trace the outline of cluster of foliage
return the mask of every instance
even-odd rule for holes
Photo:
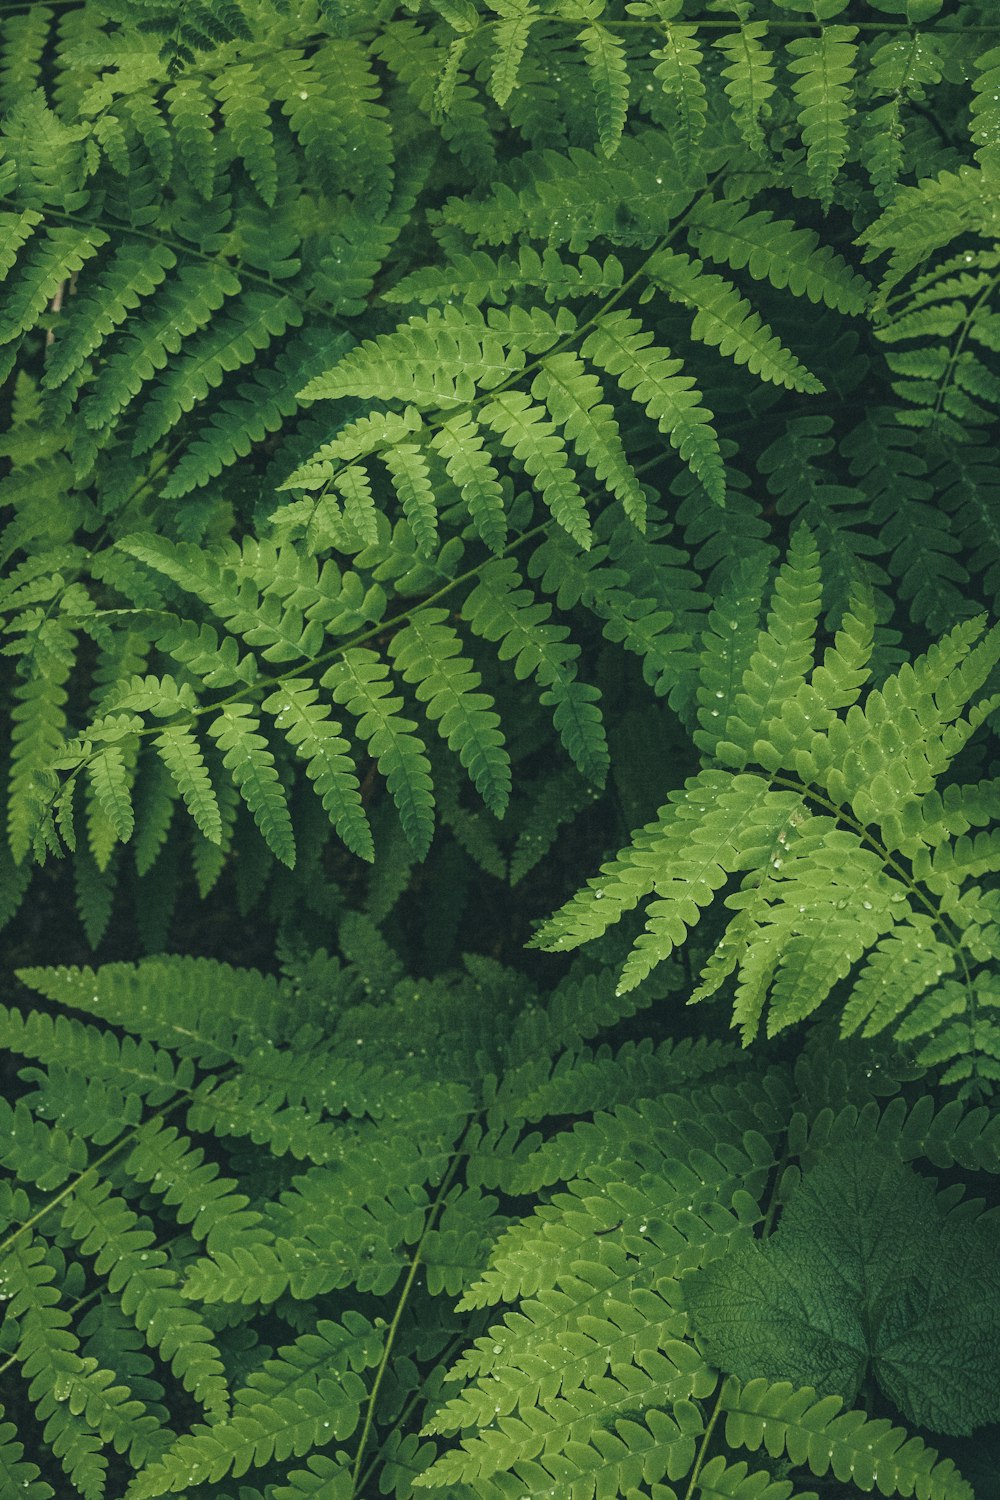
[[[1,1494],[119,1499],[348,1500],[437,1489],[451,1500],[774,1500],[859,1490],[945,1500],[994,1495],[1000,1464],[1000,1266],[995,1249],[1000,1158],[1000,758],[1000,454],[989,436],[1000,405],[1000,24],[988,0],[18,0],[0,7],[0,506],[3,826],[0,907],[25,989],[0,1015],[7,1099],[0,1107]]]

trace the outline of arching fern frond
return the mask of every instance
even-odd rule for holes
[[[647,923],[622,971],[621,987],[630,988],[681,944],[720,889],[745,870],[738,890],[731,887],[724,904],[736,912],[704,971],[698,999],[712,993],[738,967],[735,1018],[748,1040],[766,1009],[771,1033],[808,1016],[872,948],[874,967],[843,1014],[846,1031],[875,1014],[870,1031],[892,1022],[907,1041],[935,1033],[957,1014],[945,1004],[926,1006],[899,1020],[932,980],[959,963],[964,974],[965,1064],[956,1032],[939,1058],[950,1061],[949,1078],[994,1074],[992,1029],[979,1027],[974,973],[988,956],[976,939],[975,892],[968,910],[961,892],[967,872],[992,869],[992,845],[985,842],[932,860],[919,836],[921,806],[936,793],[952,762],[999,700],[994,695],[976,701],[1000,659],[1000,636],[995,629],[984,637],[982,620],[959,625],[940,643],[856,703],[868,677],[873,621],[870,606],[857,602],[821,666],[811,666],[820,599],[817,553],[803,528],[778,576],[772,609],[722,729],[709,728],[705,745],[729,771],[708,767],[670,796],[655,818],[535,935],[534,945],[559,950],[596,938],[648,896]],[[933,975],[923,959],[925,910],[941,930],[930,951],[940,949]],[[706,655],[706,703],[732,689],[718,686],[717,646]],[[892,964],[892,999],[877,1000]]]

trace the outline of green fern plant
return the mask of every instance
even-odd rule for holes
[[[534,943],[550,949],[568,949],[599,936],[650,895],[646,925],[623,968],[619,986],[628,991],[682,944],[721,888],[740,878],[723,902],[733,914],[706,963],[691,1001],[712,997],[734,974],[733,1021],[749,1043],[764,1017],[770,1036],[810,1016],[857,965],[856,982],[842,1013],[842,1032],[873,1035],[888,1027],[913,1044],[923,1066],[949,1063],[946,1078],[997,1078],[998,1041],[988,1013],[996,958],[994,892],[965,882],[995,873],[994,780],[962,784],[948,774],[955,759],[1000,704],[997,693],[976,694],[997,681],[1000,634],[971,619],[860,699],[870,671],[874,616],[870,601],[856,599],[820,664],[814,664],[814,644],[821,603],[820,564],[814,538],[801,527],[777,576],[766,624],[754,633],[759,609],[751,564],[736,572],[703,637],[694,737],[708,762],[595,878],[540,929]]]
[[[0,1015],[3,1046],[17,1069],[16,1100],[4,1105],[2,1282],[5,1386],[4,1471],[40,1499],[57,1494],[284,1496],[453,1489],[490,1496],[513,1487],[568,1495],[613,1482],[657,1494],[787,1495],[796,1479],[832,1474],[843,1487],[962,1500],[972,1493],[953,1464],[899,1425],[851,1407],[855,1377],[828,1364],[815,1380],[783,1345],[767,1352],[768,1378],[719,1374],[744,1365],[713,1332],[713,1309],[751,1254],[773,1255],[836,1198],[818,1185],[861,1151],[882,1211],[909,1217],[896,1251],[919,1261],[920,1235],[987,1236],[990,1218],[956,1186],[936,1195],[918,1166],[996,1172],[998,1123],[993,1110],[935,1103],[891,1050],[843,1052],[834,1069],[819,1033],[797,1062],[749,1064],[728,1042],[602,1043],[601,1034],[677,991],[681,973],[618,996],[611,970],[579,965],[544,999],[511,970],[470,956],[464,973],[413,981],[371,923],[353,918],[339,933],[347,962],[289,947],[279,979],[192,958],[22,972],[34,995]],[[977,1342],[978,1374],[950,1380],[944,1405],[933,1367],[889,1394],[933,1429],[962,1432],[996,1418],[994,1334]],[[836,1293],[802,1251],[795,1275],[822,1290],[830,1316],[850,1317],[855,1285]],[[987,1237],[979,1319],[996,1319]],[[941,1325],[935,1333],[947,1362],[963,1330]]]
[[[460,860],[467,881],[521,871],[518,837],[487,832],[475,799],[512,826],[545,798],[527,747],[553,731],[578,775],[562,806],[585,808],[612,768],[603,710],[636,657],[645,683],[680,712],[697,690],[696,643],[723,580],[725,550],[768,529],[739,467],[765,466],[779,519],[803,512],[845,605],[856,582],[874,583],[883,660],[893,663],[891,602],[900,590],[918,626],[940,635],[969,611],[961,576],[979,572],[981,607],[994,606],[1000,555],[981,429],[992,413],[992,28],[973,6],[959,28],[929,4],[885,5],[862,23],[844,3],[718,16],[677,0],[412,5],[282,4],[269,0],[133,6],[12,7],[0,35],[1,368],[10,381],[2,592],[9,698],[4,915],[16,912],[37,863],[70,853],[76,904],[90,942],[98,943],[137,878],[144,942],[155,950],[190,869],[203,896],[232,874],[244,910],[268,902],[276,919],[304,900],[329,913],[360,861]],[[965,561],[928,525],[919,542],[886,511],[867,511],[881,447],[835,432],[860,482],[817,476],[816,438],[871,379],[887,416],[913,427],[922,518],[948,512]],[[939,117],[966,107],[948,92],[959,73],[969,78],[970,162]],[[875,294],[858,267],[858,246],[893,257]],[[476,797],[457,792],[438,738],[468,777]],[[387,794],[402,824],[404,847],[381,810]],[[435,816],[458,841],[434,843]],[[939,589],[913,584],[929,565]]]
[[[0,1013],[6,1084],[0,1159],[0,1493],[136,1500],[167,1494],[242,1500],[399,1496],[785,1500],[822,1489],[968,1500],[997,1456],[996,1122],[998,593],[996,18],[986,0],[772,0],[406,0],[77,0],[7,7],[0,21],[0,564],[5,809],[0,898],[22,984]],[[267,973],[169,952],[188,949],[260,961]],[[83,969],[68,907],[102,961]]]

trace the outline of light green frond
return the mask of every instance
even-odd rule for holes
[[[399,443],[382,455],[404,514],[412,529],[419,551],[429,557],[435,553],[438,537],[438,520],[437,505],[426,459],[417,444]]]
[[[1000,48],[993,48],[975,59],[976,74],[973,81],[976,97],[971,106],[972,119],[972,140],[977,148],[976,156],[981,168],[995,172],[1000,166],[1000,151],[997,146],[1000,141],[1000,111],[997,107],[1000,90]]]
[[[597,377],[588,372],[578,356],[565,352],[544,357],[532,385],[532,394],[543,402],[556,423],[563,427],[579,455],[590,467],[596,479],[621,501],[626,513],[641,531],[645,525],[646,502],[634,470],[626,456],[612,408],[603,400],[604,394]]]
[[[931,1500],[971,1500],[971,1490],[950,1459],[942,1459],[918,1437],[911,1437],[885,1419],[869,1420],[861,1410],[842,1411],[843,1401],[837,1395],[817,1399],[814,1389],[756,1379],[743,1385],[731,1376],[723,1389],[726,1439],[732,1446],[787,1454],[792,1463],[804,1465],[819,1478],[831,1473],[839,1482],[890,1490],[896,1493],[921,1492]]]
[[[663,251],[653,256],[648,264],[649,278],[665,290],[672,301],[696,309],[691,331],[694,338],[713,347],[764,380],[810,394],[822,392],[823,386],[778,339],[730,283],[717,276],[703,273],[701,263],[672,251]]]
[[[500,643],[500,660],[513,659],[515,676],[520,679],[532,674],[546,691],[541,701],[554,707],[555,725],[567,751],[583,775],[602,784],[608,765],[608,752],[595,690],[575,679],[578,648],[567,642],[568,630],[550,622],[551,609],[523,588],[513,559],[499,559],[480,570],[478,583],[466,600],[463,613],[478,636]]]
[[[390,303],[417,301],[423,304],[446,301],[453,298],[477,305],[488,301],[502,305],[509,289],[537,288],[551,304],[571,298],[607,295],[621,287],[624,276],[622,264],[616,256],[610,255],[602,262],[587,254],[568,262],[549,246],[540,254],[531,245],[520,246],[517,259],[505,253],[495,257],[483,251],[453,254],[447,267],[423,267],[409,275],[383,294],[383,300]]]
[[[333,368],[310,381],[301,394],[305,400],[330,399],[349,396],[382,400],[397,399],[430,409],[458,407],[475,398],[477,386],[489,391],[523,367],[524,357],[517,348],[506,350],[498,337],[487,329],[483,320],[474,321],[470,309],[445,308],[442,312],[434,308],[426,316],[411,318],[395,332],[364,342],[344,356]]]
[[[821,599],[819,554],[808,528],[800,527],[793,534],[787,562],[779,569],[766,627],[758,633],[757,642],[734,701],[734,709],[716,746],[716,754],[730,764],[742,769],[755,759],[755,741],[766,738],[772,722],[779,715],[781,706],[805,680],[812,663]]]
[[[669,105],[669,111],[664,112],[672,128],[679,160],[685,175],[692,176],[700,138],[705,126],[707,109],[705,84],[702,75],[703,54],[698,44],[698,27],[669,19],[658,29],[664,44],[653,49],[651,56],[656,63],[654,74]]]
[[[538,18],[538,12],[532,9],[527,0],[514,0],[511,4],[502,6],[501,19],[496,23],[493,33],[493,56],[490,83],[490,91],[497,104],[504,106],[517,86],[517,76],[532,26]]]
[[[462,642],[443,609],[425,609],[416,614],[392,640],[388,651],[404,679],[414,685],[417,698],[426,705],[427,716],[437,723],[439,733],[461,760],[488,808],[498,817],[504,816],[511,788],[510,763],[491,696],[476,690],[482,680],[462,651]]]
[[[356,773],[338,722],[330,718],[324,705],[318,702],[318,689],[290,681],[263,702],[264,711],[273,715],[276,727],[283,731],[299,757],[306,762],[308,775],[334,827],[349,849],[370,863],[374,857],[374,847]]]
[[[224,1418],[229,1412],[228,1383],[210,1330],[181,1294],[179,1274],[167,1265],[167,1254],[155,1247],[155,1235],[121,1197],[113,1194],[107,1181],[97,1185],[81,1182],[62,1215],[63,1225],[79,1244],[81,1253],[95,1259],[95,1271],[107,1273],[110,1292],[121,1293],[121,1307],[173,1370],[186,1390],[215,1418]]]
[[[274,149],[272,129],[268,114],[268,100],[256,67],[250,63],[229,67],[218,79],[215,90],[226,129],[255,187],[266,204],[273,205],[277,189],[277,162]]]
[[[222,825],[217,799],[198,743],[193,733],[182,725],[171,725],[157,735],[154,744],[199,830],[211,843],[221,843]]]
[[[352,647],[321,678],[323,686],[330,689],[336,702],[343,704],[357,721],[357,733],[368,743],[395,803],[407,838],[419,857],[425,856],[433,834],[433,798],[429,763],[422,740],[414,733],[416,723],[402,714],[403,699],[394,694],[388,667],[373,651]]]
[[[847,121],[852,112],[851,93],[855,70],[857,28],[823,23],[818,37],[805,37],[789,42],[787,49],[791,59],[788,66],[796,81],[793,85],[803,143],[807,150],[807,170],[824,207],[832,203],[834,182],[848,152]]]
[[[45,228],[43,236],[34,236],[24,257],[18,257],[13,285],[6,285],[3,316],[0,320],[0,345],[12,341],[32,327],[56,294],[60,285],[81,269],[108,241],[108,236],[97,228],[85,230],[67,227]],[[25,230],[33,227],[32,220],[24,214],[13,227],[15,246]]]
[[[735,699],[749,667],[768,567],[766,553],[739,559],[731,576],[710,613],[701,641],[697,695],[699,729],[694,731],[694,741],[705,755],[713,755],[735,706]]]
[[[586,504],[569,463],[564,444],[541,406],[533,404],[529,396],[519,391],[505,391],[481,408],[479,415],[482,422],[494,431],[535,482],[547,507],[564,530],[586,551],[591,542],[591,528]]]
[[[615,312],[605,315],[583,343],[582,354],[613,376],[658,426],[703,485],[710,498],[721,505],[725,498],[725,471],[709,412],[700,404],[701,398],[692,378],[680,374],[682,362],[651,343],[653,336],[625,312]]]
[[[629,95],[629,76],[624,45],[620,38],[598,22],[584,28],[578,39],[583,50],[594,93],[599,142],[606,157],[612,156],[618,148],[626,120]]]
[[[349,1438],[357,1426],[366,1392],[360,1373],[378,1362],[382,1338],[360,1314],[349,1313],[342,1324],[322,1319],[314,1331],[285,1346],[252,1373],[246,1386],[234,1395],[232,1417],[181,1437],[158,1461],[148,1465],[127,1490],[129,1500],[148,1500],[196,1481],[217,1483],[232,1471],[243,1473],[249,1465],[260,1466]]]
[[[223,754],[223,764],[230,773],[269,848],[277,859],[292,869],[295,862],[295,841],[285,793],[265,737],[258,732],[259,720],[252,706],[246,703],[228,703],[207,730]]]
[[[131,795],[131,774],[120,747],[115,744],[105,744],[94,751],[86,763],[86,768],[101,809],[111,824],[118,839],[126,843],[134,831],[134,812]]]
[[[744,140],[753,152],[762,154],[766,148],[763,124],[770,114],[770,100],[775,94],[773,52],[764,44],[768,33],[766,22],[745,22],[737,31],[719,38],[714,44],[729,64],[723,70],[725,89],[737,125]]]
[[[432,439],[433,446],[444,458],[448,475],[459,491],[482,541],[492,552],[499,553],[505,545],[508,526],[503,492],[497,472],[484,445],[484,438],[476,421],[470,414],[461,414],[443,423]]]
[[[745,204],[721,200],[702,200],[691,214],[690,238],[698,253],[738,271],[746,268],[755,280],[767,280],[778,290],[786,288],[793,294],[849,314],[863,313],[872,292],[865,279],[856,273],[840,255],[821,243],[815,231],[798,227],[788,220],[777,220],[767,209],[748,213]]]

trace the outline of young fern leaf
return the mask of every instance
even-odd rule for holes
[[[670,107],[669,119],[672,137],[681,167],[686,177],[694,177],[698,148],[707,117],[706,89],[702,74],[703,55],[697,41],[698,30],[696,26],[668,19],[663,21],[658,29],[664,39],[663,45],[654,49],[650,56],[657,63],[654,74]],[[652,0],[652,4],[641,8],[653,17],[663,8],[675,15],[680,7],[672,4],[662,7],[662,0]]]
[[[93,257],[108,241],[108,236],[101,230],[56,227],[44,229],[44,236],[34,236],[23,259],[19,256],[14,267],[14,285],[6,288],[3,311],[0,321],[0,344],[9,343],[31,328],[56,294],[61,284],[80,271],[87,260]],[[15,245],[22,226],[31,229],[38,219],[24,216],[15,230]]]
[[[698,253],[738,271],[746,268],[755,280],[766,280],[779,291],[783,289],[846,314],[861,314],[868,305],[872,291],[867,282],[827,245],[820,245],[816,232],[795,226],[789,220],[776,220],[767,209],[749,213],[745,203],[705,199],[693,209],[688,236]]]
[[[717,39],[715,45],[729,63],[722,71],[726,92],[738,128],[747,146],[757,154],[763,155],[767,151],[762,121],[770,115],[769,101],[775,93],[773,55],[765,44],[767,22],[746,22],[737,31]]]
[[[717,276],[703,273],[701,263],[671,251],[662,251],[653,256],[647,266],[650,281],[664,289],[671,300],[697,310],[690,330],[694,338],[718,349],[762,379],[792,389],[811,394],[821,393],[824,387],[779,340],[730,283]]]
[[[595,23],[585,28],[578,37],[583,50],[594,93],[599,142],[605,157],[611,157],[618,148],[627,117],[629,93],[629,76],[623,42],[605,27]]]
[[[707,627],[702,637],[697,695],[699,729],[694,731],[693,739],[704,755],[714,756],[720,738],[735,707],[735,698],[749,664],[759,618],[759,604],[764,588],[768,567],[766,554],[742,558],[736,565],[708,618]]]
[[[732,715],[725,726],[715,752],[719,758],[740,770],[756,758],[755,743],[764,737],[786,701],[805,683],[807,672],[813,663],[813,650],[821,603],[820,562],[818,550],[808,529],[800,525],[793,534],[787,562],[780,568],[775,584],[771,611],[745,670]]]
[[[602,786],[609,766],[609,754],[595,689],[575,679],[579,648],[567,642],[568,629],[550,622],[551,608],[524,589],[513,558],[495,559],[480,570],[477,584],[467,598],[462,610],[473,631],[484,639],[500,642],[499,659],[513,659],[515,676],[520,679],[533,674],[544,689],[541,702],[554,707],[554,722],[565,748],[583,777]]]
[[[120,747],[115,744],[106,744],[94,751],[85,764],[101,809],[108,819],[118,839],[125,843],[132,837],[135,822],[130,787],[131,776]]]
[[[378,540],[377,515],[368,474],[362,465],[354,463],[340,471],[333,480],[333,484],[343,501],[345,519],[361,540],[368,543],[374,543]]]
[[[408,841],[419,858],[425,857],[434,832],[434,803],[429,763],[422,740],[414,732],[416,723],[401,713],[403,699],[394,694],[388,667],[373,651],[351,647],[324,675],[320,683],[358,720],[357,733],[368,743],[395,803]]]
[[[360,1373],[378,1364],[383,1335],[356,1312],[350,1312],[342,1324],[320,1319],[314,1331],[281,1348],[249,1376],[246,1386],[234,1395],[232,1417],[178,1438],[172,1448],[135,1478],[127,1493],[129,1500],[149,1500],[194,1482],[217,1483],[235,1469],[242,1473],[251,1464],[257,1467],[351,1436],[359,1422],[366,1389]]]
[[[931,1500],[971,1500],[971,1490],[950,1459],[940,1459],[935,1450],[884,1419],[871,1420],[860,1410],[842,1412],[843,1399],[835,1394],[817,1399],[812,1387],[796,1388],[786,1381],[772,1383],[758,1377],[744,1384],[729,1376],[723,1388],[722,1401],[727,1443],[757,1452],[764,1446],[769,1453],[786,1453],[793,1463],[805,1466],[818,1478],[832,1472],[837,1481],[887,1489],[895,1493],[923,1493]]]
[[[404,515],[409,523],[419,552],[428,557],[435,555],[438,539],[438,515],[434,492],[426,459],[417,444],[400,443],[385,451],[382,456]]]
[[[743,671],[722,738],[704,741],[733,773],[709,768],[672,795],[651,824],[535,935],[534,945],[562,949],[597,937],[646,896],[655,895],[645,928],[623,970],[620,985],[626,991],[673,951],[730,876],[745,870],[741,888],[725,897],[734,916],[705,967],[694,999],[706,998],[738,968],[733,1017],[749,1041],[765,1013],[770,1034],[813,1014],[837,982],[874,949],[871,974],[862,969],[858,999],[847,1004],[842,1025],[847,1032],[866,1022],[869,1033],[893,1024],[897,1038],[921,1039],[924,1065],[948,1063],[947,1079],[994,1077],[997,1029],[976,1017],[975,995],[994,945],[979,946],[978,893],[962,894],[963,880],[999,863],[992,838],[946,846],[941,832],[934,858],[920,835],[922,803],[934,796],[935,784],[1000,699],[973,700],[1000,662],[1000,627],[978,642],[983,621],[969,621],[868,695],[863,708],[856,703],[868,678],[875,617],[869,597],[857,597],[822,665],[809,672],[820,605],[818,558],[812,537],[800,527],[779,576],[768,621]],[[912,1002],[949,969],[963,947],[967,988],[935,989],[911,1012]],[[932,966],[923,959],[926,932],[914,912],[929,904],[943,926]],[[719,647],[706,652],[705,704],[732,687],[717,687]],[[991,820],[983,795],[967,793],[977,823]],[[928,802],[928,831],[940,819],[941,798]],[[911,863],[912,878],[899,867],[896,851]],[[812,801],[831,811],[810,815]],[[738,574],[734,593],[747,582]]]
[[[501,553],[506,543],[508,526],[503,490],[497,473],[484,446],[484,439],[474,418],[467,413],[451,418],[441,426],[432,438],[432,445],[444,459],[448,476],[458,489],[469,512],[477,532],[484,544],[494,553]]]
[[[222,842],[222,822],[217,798],[198,743],[192,731],[182,725],[172,725],[159,732],[154,741],[154,745],[202,836],[217,845]]]
[[[494,23],[492,39],[494,50],[489,90],[498,105],[505,106],[518,83],[518,72],[527,44],[532,26],[539,17],[539,13],[530,7],[529,0],[506,0],[497,8],[503,18]]]
[[[348,849],[370,863],[374,858],[374,845],[348,743],[342,736],[339,723],[329,717],[323,705],[317,702],[319,690],[291,680],[262,702],[264,711],[273,715],[276,727],[283,731],[298,756],[306,762],[308,775],[333,825]]]
[[[223,754],[223,764],[229,772],[273,856],[291,869],[295,863],[295,841],[284,789],[265,738],[259,732],[259,720],[249,703],[227,703],[207,731]]]
[[[547,420],[544,409],[533,403],[527,394],[512,390],[501,393],[479,411],[480,420],[494,431],[502,442],[522,464],[538,486],[544,501],[556,520],[581,548],[589,550],[592,534],[586,504],[569,463],[565,447],[552,422]]]
[[[257,191],[268,206],[274,206],[278,182],[278,168],[268,107],[268,98],[254,63],[229,67],[216,83],[216,92],[226,129]]]
[[[121,1197],[113,1193],[107,1180],[98,1184],[80,1183],[62,1216],[62,1224],[79,1243],[82,1254],[96,1258],[95,1270],[108,1273],[108,1288],[113,1293],[121,1292],[121,1309],[147,1337],[184,1386],[214,1419],[224,1418],[229,1412],[229,1393],[223,1365],[210,1330],[182,1295],[177,1272],[167,1267],[167,1256],[155,1247],[155,1235]]]
[[[626,312],[614,312],[604,315],[582,346],[582,355],[612,375],[663,431],[714,502],[723,505],[726,491],[725,471],[710,413],[700,404],[701,397],[691,377],[681,375],[682,361],[652,344],[653,335]]]
[[[823,23],[818,37],[804,37],[788,42],[789,70],[795,77],[794,89],[803,143],[807,151],[807,171],[823,206],[828,209],[833,199],[833,185],[848,151],[847,122],[852,112],[850,97],[855,71],[857,28]]]
[[[389,644],[389,653],[405,680],[415,685],[416,697],[426,704],[427,716],[438,723],[438,731],[461,761],[490,811],[502,818],[508,803],[511,784],[510,763],[491,696],[476,691],[481,680],[466,657],[461,655],[462,643],[443,609],[426,608],[416,613]]]
[[[592,470],[596,479],[621,501],[627,515],[640,531],[645,527],[646,502],[639,482],[624,450],[612,409],[603,399],[604,393],[596,376],[586,370],[581,360],[570,352],[545,356],[532,385],[532,394],[544,404],[557,424],[563,427],[579,455]]]
[[[1000,149],[998,145],[998,132],[1000,128],[1000,109],[997,104],[1000,91],[1000,48],[993,48],[975,59],[976,74],[972,83],[976,96],[971,106],[972,122],[972,140],[977,148],[975,154],[980,165],[985,171],[996,172],[1000,166]]]

